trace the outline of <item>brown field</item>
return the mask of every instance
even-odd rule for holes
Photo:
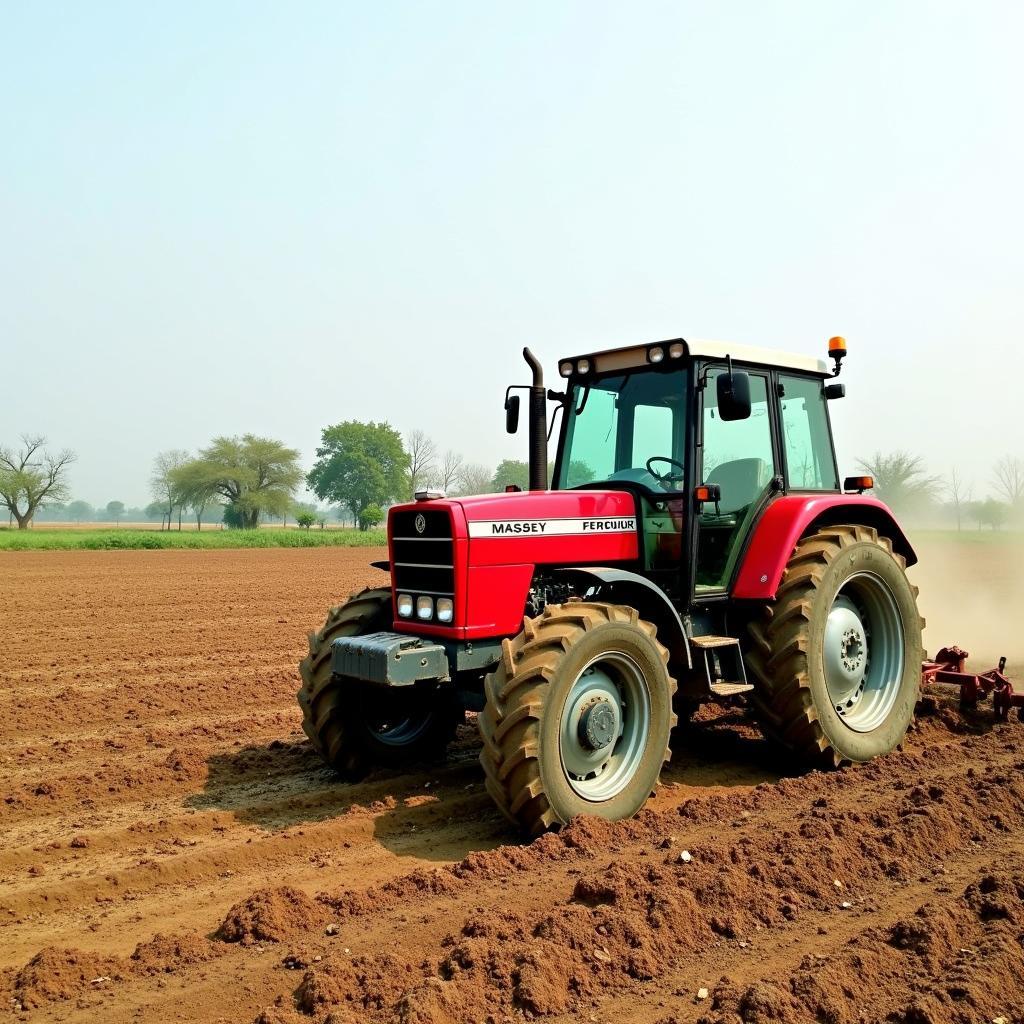
[[[522,845],[492,807],[477,772],[475,729],[468,723],[446,764],[342,786],[319,764],[299,731],[295,665],[329,604],[379,574],[364,567],[376,550],[321,549],[0,553],[0,1006],[18,1021],[222,1021],[445,1024],[542,1018],[562,1022],[801,1022],[930,1024],[1024,1020],[1024,725],[963,720],[945,704],[924,711],[902,752],[838,773],[787,777],[753,726],[736,710],[708,708],[663,776],[665,784],[638,819],[614,825],[583,819],[558,835]],[[926,570],[918,572],[930,648],[954,641],[990,659],[1003,652],[1024,669],[1020,547],[948,545],[925,549]]]

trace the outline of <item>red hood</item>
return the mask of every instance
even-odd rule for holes
[[[602,526],[620,533],[636,529],[635,522],[624,531],[616,524],[605,520],[635,519],[636,513],[634,499],[628,492],[608,490],[573,490],[569,491],[535,491],[509,492],[452,499],[462,510],[468,524],[474,524],[469,531],[471,537],[502,536],[502,532],[490,532],[479,529],[482,523],[532,525],[534,533],[546,535],[587,535]]]
[[[470,565],[528,564],[532,565],[589,564],[632,560],[638,557],[637,512],[633,496],[628,492],[607,490],[572,490],[568,491],[514,492],[452,499],[453,513],[464,518]]]
[[[428,501],[392,508],[389,515],[389,535],[394,538],[394,519],[418,512],[445,511],[451,516],[451,553],[455,595],[455,621],[451,627],[395,619],[396,630],[439,635],[455,634],[467,639],[513,634],[520,628],[526,600],[537,566],[600,565],[635,561],[640,555],[637,513],[634,497],[625,491],[580,490],[574,491],[514,492]],[[424,567],[412,565],[403,571],[420,573]]]

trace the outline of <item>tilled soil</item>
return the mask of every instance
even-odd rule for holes
[[[739,708],[708,707],[684,738],[657,796],[637,819],[613,825],[587,818],[527,846],[502,822],[481,785],[474,725],[468,722],[446,763],[344,786],[322,767],[303,739],[293,692],[306,634],[349,589],[385,578],[366,566],[378,551],[298,550],[25,553],[0,556],[0,1006],[26,1020],[346,1022],[614,1021],[669,1022],[979,1022],[1024,1020],[1024,725],[993,725],[985,713],[967,722],[945,703],[928,701],[904,749],[868,766],[790,778]],[[924,612],[956,624],[956,615],[925,590]],[[990,576],[1009,575],[1008,563],[984,550]],[[1021,663],[1021,640],[1008,620],[1011,662]],[[928,645],[972,638],[942,634]],[[941,578],[941,551],[930,564]]]

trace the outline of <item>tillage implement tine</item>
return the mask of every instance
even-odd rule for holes
[[[985,672],[975,674],[966,669],[967,652],[956,646],[941,649],[933,661],[925,661],[922,666],[922,689],[932,686],[953,686],[959,688],[961,710],[973,710],[979,702],[991,697],[995,721],[1008,721],[1010,710],[1017,707],[1019,719],[1024,715],[1024,692],[1015,691],[1013,683],[1005,674],[1006,658],[1001,657],[997,667]]]

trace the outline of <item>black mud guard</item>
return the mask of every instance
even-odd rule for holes
[[[567,576],[589,586],[597,586],[611,591],[611,596],[616,603],[628,604],[636,609],[642,618],[655,624],[659,631],[659,639],[676,657],[685,659],[687,668],[693,669],[692,655],[685,628],[679,613],[663,590],[644,576],[618,568],[595,566],[569,568],[554,570],[558,575]]]

